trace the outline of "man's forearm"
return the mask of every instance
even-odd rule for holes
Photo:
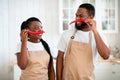
[[[96,31],[94,31],[94,33],[96,44],[98,51],[102,58],[103,56],[104,59],[108,59],[109,58],[110,50],[109,49],[105,44],[101,38],[98,32]]]
[[[58,53],[56,64],[56,72],[57,80],[62,80],[62,76],[63,68],[63,55],[59,54]]]
[[[62,74],[63,67],[62,63],[63,65],[62,60],[60,62],[59,58],[56,63],[56,68],[57,66],[56,70],[57,80],[62,80]]]
[[[49,64],[48,73],[49,80],[55,80],[55,77],[54,66],[53,67],[54,64],[52,60],[52,64]]]

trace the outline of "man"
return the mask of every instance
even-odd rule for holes
[[[109,57],[110,52],[108,47],[107,47],[105,42],[104,41],[104,36],[99,33],[96,28],[96,23],[93,19],[95,15],[95,10],[94,6],[88,3],[85,3],[80,5],[76,13],[76,19],[83,19],[86,21],[84,22],[76,22],[75,25],[75,29],[65,31],[62,35],[58,44],[58,53],[56,65],[57,80],[95,80],[94,73],[94,63],[98,52],[103,59],[108,59]]]

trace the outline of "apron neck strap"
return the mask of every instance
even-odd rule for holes
[[[76,35],[77,30],[75,30],[71,37],[71,39],[74,39],[75,33]]]
[[[90,31],[89,34],[89,42],[91,45],[92,37],[92,31]]]

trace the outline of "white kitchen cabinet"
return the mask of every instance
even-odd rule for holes
[[[120,80],[120,64],[115,63],[111,62],[98,62],[95,69],[95,74],[96,80]]]

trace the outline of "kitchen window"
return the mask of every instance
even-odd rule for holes
[[[74,20],[75,18],[75,13],[78,8],[80,4],[88,2],[89,3],[93,4],[95,6],[96,12],[95,18],[94,18],[97,22],[97,26],[98,30],[102,31],[106,33],[111,33],[118,32],[118,11],[117,13],[118,9],[118,0],[60,0],[60,21],[62,21],[61,24],[60,28],[61,30],[59,31],[63,31],[66,30],[70,28],[70,24],[69,26],[70,21]]]

